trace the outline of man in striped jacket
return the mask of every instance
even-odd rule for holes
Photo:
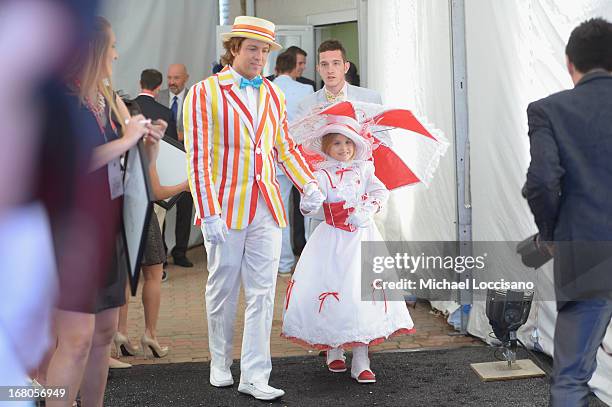
[[[197,217],[204,235],[209,275],[206,287],[206,302],[211,359],[210,384],[219,387],[232,386],[233,378],[231,373],[233,328],[241,280],[244,286],[246,303],[244,331],[241,355],[241,378],[238,390],[263,400],[270,400],[282,396],[285,392],[267,385],[271,369],[270,338],[276,279],[281,247],[281,229],[287,225],[286,210],[283,205],[276,176],[276,162],[304,195],[302,205],[319,208],[324,198],[312,174],[288,133],[284,95],[276,85],[260,76],[270,50],[282,48],[274,40],[274,24],[265,20],[244,16],[236,18],[231,32],[222,34],[226,53],[222,60],[225,67],[222,71],[194,85],[185,98],[183,113],[189,182]]]

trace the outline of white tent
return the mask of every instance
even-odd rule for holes
[[[547,0],[517,0],[511,1],[465,0],[465,35],[469,132],[469,153],[470,171],[466,173],[464,188],[472,193],[458,205],[471,207],[473,241],[518,241],[536,231],[532,216],[520,192],[530,158],[527,131],[526,108],[528,103],[573,85],[565,67],[564,47],[572,28],[588,18],[600,16],[612,20],[612,3],[604,0],[557,1]],[[368,53],[368,86],[381,91],[386,102],[405,106],[428,118],[448,135],[454,135],[453,90],[452,28],[449,0],[386,1],[367,1]],[[420,187],[394,193],[394,204],[386,216],[402,220],[386,231],[386,238],[412,240],[456,240],[456,202],[457,190],[454,156],[446,156],[430,190]],[[545,353],[552,354],[556,309],[553,301],[538,301],[533,305],[529,321],[519,332],[521,340],[533,346],[537,344]],[[612,327],[598,356],[598,368],[591,382],[592,389],[604,402],[612,403]],[[475,302],[470,314],[468,332],[488,341],[491,328],[485,315],[483,302]],[[545,287],[536,293],[536,299],[553,299],[552,267],[550,263],[535,276]],[[433,305],[452,312],[457,306],[452,303],[434,303]],[[460,55],[453,62],[461,64]]]

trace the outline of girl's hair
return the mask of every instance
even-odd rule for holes
[[[111,78],[103,78],[103,72],[107,59],[107,55],[111,46],[111,25],[108,20],[98,15],[95,19],[88,47],[78,55],[74,64],[74,69],[69,75],[69,81],[74,82],[80,82],[78,94],[80,101],[85,103],[85,99],[90,90],[95,87],[103,95],[108,106],[117,119],[123,130],[124,127],[124,119],[118,109],[112,85]]]
[[[239,37],[230,37],[227,41],[223,42],[223,46],[225,50],[225,54],[222,56],[220,61],[222,66],[232,65],[234,60],[234,56],[232,53],[232,51],[237,53],[239,51],[242,44],[245,38]]]
[[[323,136],[322,135],[321,146],[321,151],[328,155],[332,144],[337,136],[341,136],[346,137],[342,134],[338,133],[328,133]],[[356,152],[356,148],[355,147],[353,150],[353,154],[351,158],[351,159],[354,158]],[[356,147],[354,141],[347,137],[353,144]]]

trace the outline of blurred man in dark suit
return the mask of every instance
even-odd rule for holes
[[[142,114],[146,117],[152,120],[162,119],[168,123],[168,126],[165,135],[178,140],[177,134],[176,123],[173,117],[170,109],[157,102],[155,99],[159,93],[163,78],[162,73],[154,69],[147,69],[142,71],[140,80],[141,92],[134,100],[138,105]]]
[[[554,360],[550,402],[552,406],[588,406],[589,392],[588,383],[596,367],[596,354],[612,317],[612,109],[612,25],[601,18],[586,21],[573,30],[566,47],[567,67],[576,87],[555,94],[530,104],[527,110],[531,151],[531,159],[524,191],[540,233],[540,244],[554,254],[554,269],[558,314],[554,338]]]

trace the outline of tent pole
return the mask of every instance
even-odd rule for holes
[[[472,256],[472,216],[470,182],[469,143],[469,129],[466,56],[465,13],[465,0],[449,0],[451,23],[452,59],[453,67],[453,108],[454,114],[455,148],[457,203],[457,232],[458,256]],[[462,311],[464,306],[472,303],[472,290],[460,290],[457,300],[461,307],[461,323],[460,334],[467,334],[468,315]],[[463,280],[471,278],[471,273],[457,274],[457,278]]]
[[[245,15],[250,16],[255,16],[255,0],[246,0],[245,5]]]

